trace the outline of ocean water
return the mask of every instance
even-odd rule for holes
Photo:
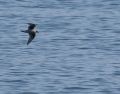
[[[120,94],[120,0],[0,0],[0,94]],[[27,46],[26,43],[28,39],[28,35],[19,31],[26,29],[28,22],[32,22],[37,24],[37,29],[39,32],[34,39],[31,44]]]

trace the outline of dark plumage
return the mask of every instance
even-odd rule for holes
[[[29,23],[27,24],[29,24],[28,29],[29,30],[31,30],[35,28],[37,26],[35,24]]]
[[[27,45],[35,38],[36,34],[37,33],[39,32],[35,30],[36,25],[32,23],[28,23],[28,25],[29,25],[27,30],[21,31],[29,34],[29,38],[27,44]]]
[[[35,38],[36,34],[35,32],[29,32],[29,38],[27,44],[27,45]]]

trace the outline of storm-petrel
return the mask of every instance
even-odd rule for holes
[[[30,23],[26,23],[29,25],[27,30],[21,31],[22,32],[28,33],[29,34],[29,38],[27,44],[27,45],[35,38],[36,34],[37,33],[39,32],[35,30],[36,24]]]

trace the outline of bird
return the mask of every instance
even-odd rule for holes
[[[26,23],[29,25],[27,30],[23,30],[20,32],[28,33],[29,34],[29,38],[27,42],[27,45],[29,45],[35,37],[37,35],[35,34],[39,32],[36,30],[35,31],[36,24],[30,23]]]

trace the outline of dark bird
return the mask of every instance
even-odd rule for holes
[[[22,32],[28,33],[29,34],[29,38],[27,44],[27,45],[35,38],[36,34],[37,33],[39,32],[35,30],[36,24],[30,23],[26,23],[29,25],[27,30],[21,31]]]

